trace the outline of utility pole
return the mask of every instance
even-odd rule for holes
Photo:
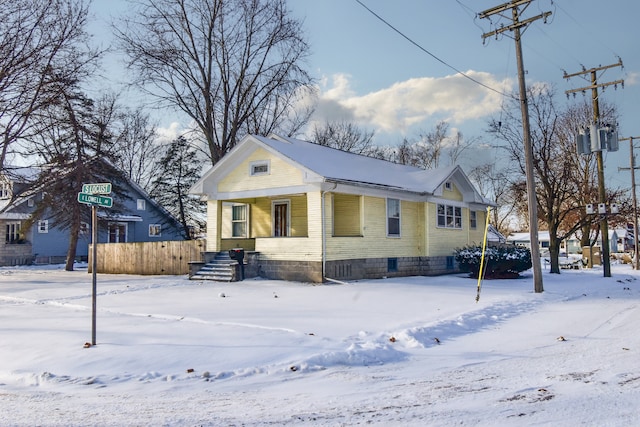
[[[516,48],[520,100],[523,129],[523,140],[525,156],[525,167],[530,233],[532,264],[534,284],[534,292],[539,293],[543,292],[543,284],[538,233],[537,199],[536,195],[535,174],[533,163],[533,152],[531,140],[528,107],[521,41],[521,28],[525,27],[536,20],[545,19],[552,14],[549,11],[541,14],[521,21],[519,7],[523,6],[522,11],[526,10],[533,0],[513,0],[482,12],[478,15],[482,20],[496,14],[505,17],[503,13],[511,10],[511,17],[506,18],[512,20],[512,24],[484,34],[483,39],[508,31],[513,31]]]
[[[640,138],[640,137],[630,137],[626,138],[620,138],[619,141],[630,140],[630,168],[618,168],[618,170],[631,170],[632,199],[633,204],[634,244],[634,255],[633,268],[636,270],[640,269],[639,264],[640,260],[638,254],[639,247],[638,238],[638,221],[637,202],[635,178],[635,170],[640,168],[635,167],[635,161],[633,140]]]
[[[620,80],[604,83],[597,83],[597,72],[616,67],[622,67],[622,59],[618,63],[604,66],[597,67],[571,74],[564,73],[564,78],[568,80],[569,78],[582,75],[590,74],[591,81],[591,85],[581,88],[564,91],[567,95],[578,92],[582,92],[591,88],[593,109],[593,120],[596,127],[598,126],[599,118],[598,88],[614,85],[623,84],[624,80]],[[602,252],[604,277],[611,277],[610,256],[610,252],[608,230],[608,223],[606,214],[602,214],[600,220],[600,224],[602,239]],[[604,179],[604,167],[602,150],[596,151],[599,198],[599,202],[606,205],[606,195]]]

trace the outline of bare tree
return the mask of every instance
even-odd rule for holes
[[[310,78],[301,65],[310,49],[303,37],[302,22],[291,17],[284,0],[138,0],[136,12],[123,19],[123,25],[114,26],[117,37],[128,58],[128,67],[134,71],[134,83],[155,98],[159,105],[174,107],[186,114],[196,125],[207,145],[211,162],[215,164],[245,133],[276,129],[285,120],[284,116],[296,100],[300,88],[310,84]]]
[[[457,164],[464,151],[471,147],[480,141],[479,137],[469,139],[465,139],[463,135],[460,131],[456,131],[455,135],[449,138],[449,143],[446,147],[451,166]]]
[[[85,30],[88,13],[88,5],[82,0],[66,0],[30,1],[0,0],[0,167],[4,168],[8,157],[12,154],[11,146],[22,138],[32,136],[35,132],[31,118],[34,113],[48,104],[54,98],[59,87],[58,83],[79,75],[99,54],[84,48],[89,38]]]
[[[140,108],[132,109],[125,108],[119,114],[117,129],[118,135],[114,143],[117,153],[116,166],[123,171],[129,179],[139,185],[148,192],[151,190],[151,182],[154,176],[155,163],[160,159],[160,148],[157,140],[157,127],[151,120],[149,115]]]
[[[575,147],[575,137],[579,128],[574,124],[581,120],[575,109],[559,109],[555,101],[555,93],[551,87],[542,85],[528,89],[529,106],[533,152],[533,162],[536,180],[536,191],[538,216],[545,224],[550,236],[550,245],[551,273],[559,273],[559,258],[560,242],[591,221],[584,212],[584,201],[594,190],[592,177],[594,172],[592,159],[583,159],[578,157]],[[522,149],[521,118],[518,101],[514,102],[503,110],[501,122],[494,120],[489,124],[498,138],[506,142],[508,151],[518,168],[517,173],[512,180],[512,188],[516,196],[513,200],[526,200],[524,183],[525,164],[524,153]]]
[[[480,193],[485,197],[496,202],[498,208],[492,210],[490,220],[492,225],[503,235],[508,236],[512,230],[511,224],[515,217],[518,217],[517,210],[520,206],[513,187],[513,183],[511,183],[509,177],[513,173],[507,168],[500,168],[494,163],[490,163],[475,167],[469,172],[469,177],[476,185]]]
[[[363,129],[353,123],[344,121],[328,122],[327,120],[323,125],[314,125],[312,133],[312,141],[317,144],[359,154],[368,155],[373,150],[372,141],[376,132]]]
[[[412,141],[406,138],[399,144],[394,157],[392,161],[399,163],[428,169],[437,168],[446,143],[449,127],[448,123],[440,120],[432,130],[420,132],[416,141]]]

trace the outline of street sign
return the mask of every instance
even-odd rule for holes
[[[108,208],[112,207],[113,201],[111,197],[92,194],[88,194],[81,191],[78,195],[78,202],[93,205],[104,207],[108,207]]]
[[[112,183],[93,183],[91,184],[84,184],[82,187],[82,193],[91,194],[110,194],[112,189]]]

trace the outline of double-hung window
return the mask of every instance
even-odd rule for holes
[[[149,224],[149,231],[148,233],[149,237],[161,237],[162,233],[161,232],[162,228],[161,224]]]
[[[44,234],[42,233],[48,233],[49,229],[49,227],[48,220],[39,220],[37,224],[37,227],[38,233]]]
[[[232,205],[232,237],[241,238],[247,238],[247,205],[245,204]]]
[[[469,211],[469,220],[470,224],[469,225],[471,229],[477,229],[477,212],[475,211]]]
[[[19,243],[21,239],[21,222],[7,222],[5,229],[5,239],[6,243]]]
[[[387,199],[387,236],[392,237],[400,237],[400,199]]]

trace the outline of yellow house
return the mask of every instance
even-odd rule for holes
[[[481,196],[460,167],[426,170],[359,155],[292,138],[271,135],[267,137],[248,135],[191,188],[190,192],[207,200],[207,255],[224,253],[233,248],[243,248],[247,256],[247,270],[265,278],[317,282],[414,275],[433,275],[458,272],[453,255],[455,248],[483,241],[486,207],[494,204]]]

